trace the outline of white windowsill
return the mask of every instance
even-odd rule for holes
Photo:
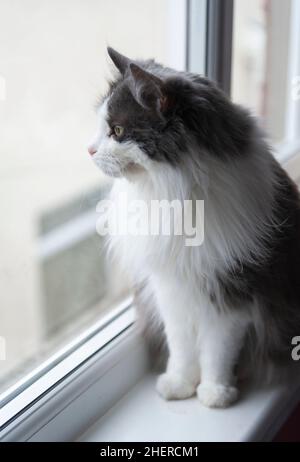
[[[300,400],[300,380],[284,385],[262,389],[251,388],[242,391],[240,401],[230,408],[223,410],[208,409],[202,406],[196,398],[183,401],[164,402],[155,392],[155,379],[152,375],[148,374],[111,409],[79,438],[79,441],[90,442],[141,442],[235,442],[258,441],[271,441]]]

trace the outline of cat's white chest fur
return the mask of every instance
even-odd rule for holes
[[[180,263],[183,268],[185,258],[187,258],[190,250],[185,248],[184,239],[184,235],[173,235],[173,225],[170,226],[170,233],[161,233],[164,217],[160,214],[153,213],[153,203],[158,202],[147,189],[139,188],[123,179],[115,182],[111,195],[112,202],[111,206],[114,211],[114,218],[117,217],[118,228],[120,232],[113,233],[110,237],[110,244],[124,268],[134,275],[134,277],[139,279],[152,273],[159,270],[168,271],[168,269],[174,268]],[[172,210],[173,214],[171,218],[176,221],[176,211]],[[143,206],[146,214],[140,213]],[[139,213],[135,214],[136,209],[139,209]],[[134,220],[134,216],[139,218]]]

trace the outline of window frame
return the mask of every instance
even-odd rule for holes
[[[2,404],[0,422],[0,429],[3,428],[32,403],[54,386],[65,378],[74,371],[90,357],[107,346],[112,341],[132,326],[134,319],[134,311],[132,305],[132,297],[128,297],[124,302],[120,304],[107,315],[75,338],[65,346],[29,373],[3,393],[1,402]]]
[[[233,30],[234,0],[187,0],[187,45],[186,55],[187,55],[186,66],[187,70],[201,74],[205,74],[209,79],[217,83],[220,88],[230,96],[231,80],[232,46]]]
[[[6,400],[0,414],[3,422],[0,432],[0,441],[68,441],[76,439],[83,432],[85,428],[102,415],[131,388],[141,379],[148,369],[149,365],[146,348],[134,322],[134,305],[132,299],[128,299],[111,314],[76,339],[57,355],[54,363],[52,358],[30,374],[31,385],[27,388],[28,378],[24,377],[18,386],[24,389],[10,401],[8,395],[17,389],[6,392]],[[173,14],[171,21],[175,21],[171,26],[172,34],[176,33],[176,44],[181,40],[186,50],[185,57],[182,51],[177,55],[173,55],[174,67],[181,68],[185,62],[189,70],[205,65],[205,73],[212,79],[218,82],[225,92],[230,93],[232,46],[233,0],[201,0],[199,23],[204,24],[203,14],[205,10],[206,31],[200,34],[190,33],[191,15],[195,10],[195,0],[176,0],[180,14]],[[300,178],[300,139],[281,149],[280,160],[287,168],[293,179]],[[206,60],[201,52],[197,58],[197,41],[206,49]],[[175,23],[180,18],[180,34],[176,28]],[[170,8],[174,10],[174,0],[170,0]],[[194,25],[198,22],[193,17]],[[229,5],[227,12],[225,4]]]
[[[207,33],[206,56],[206,74],[208,78],[216,82],[221,89],[230,96],[231,84],[232,54],[233,27],[234,0],[209,0],[207,7]]]
[[[128,391],[143,377],[148,368],[148,359],[146,349],[135,325],[131,323],[102,347],[93,353],[89,353],[79,366],[54,384],[9,421],[3,427],[0,434],[0,441],[4,442],[47,441],[74,441],[84,432],[86,428],[103,415]],[[62,368],[65,362],[61,362]],[[94,341],[98,341],[95,336]]]

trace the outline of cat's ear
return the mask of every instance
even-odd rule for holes
[[[131,63],[130,59],[121,54],[112,48],[111,47],[107,47],[107,51],[111,59],[119,71],[124,75],[128,69],[129,67],[130,61]]]
[[[133,95],[139,104],[148,109],[155,110],[159,112],[163,112],[166,110],[167,102],[167,98],[164,94],[163,87],[163,81],[157,77],[150,73],[146,71],[134,63],[129,64],[132,80],[132,89]]]

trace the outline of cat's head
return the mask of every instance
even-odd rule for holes
[[[152,61],[133,61],[108,47],[109,55],[119,72],[117,77],[110,85],[110,89],[98,109],[98,130],[89,146],[89,151],[98,167],[105,173],[113,177],[137,177],[142,174],[157,171],[157,166],[166,165],[174,167],[184,164],[195,167],[195,162],[198,166],[200,161],[206,163],[210,156],[222,161],[233,156],[239,156],[247,150],[253,123],[247,111],[233,104],[213,83],[199,75],[179,72],[164,67]]]
[[[178,160],[178,154],[185,149],[186,140],[184,127],[180,119],[175,114],[175,91],[172,87],[172,79],[163,79],[164,68],[151,61],[139,62],[133,61],[108,47],[109,55],[120,73],[110,85],[109,93],[103,98],[97,111],[98,117],[98,127],[88,149],[98,167],[105,173],[114,177],[134,175],[147,172],[158,162],[164,162],[175,165]]]

